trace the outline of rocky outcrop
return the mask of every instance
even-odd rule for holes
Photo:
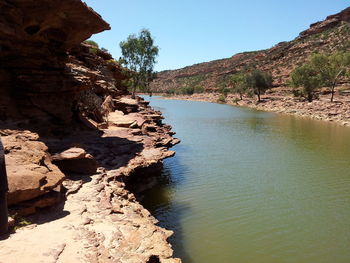
[[[161,165],[163,159],[173,156],[175,152],[167,150],[180,141],[172,137],[171,127],[162,123],[161,114],[151,109],[143,99],[132,100],[122,82],[128,77],[124,70],[108,53],[88,44],[80,43],[95,33],[109,29],[109,25],[96,13],[79,0],[0,0],[0,131],[4,144],[10,191],[8,196],[10,213],[18,221],[20,216],[29,216],[30,226],[18,230],[6,240],[0,241],[0,261],[11,262],[181,262],[172,257],[173,252],[167,238],[173,233],[155,225],[157,221],[138,202],[133,193],[126,189],[125,182],[137,172]]]
[[[52,136],[41,138],[44,143],[37,142],[38,137],[23,136],[28,133],[22,132],[16,133],[19,138],[23,138],[20,144],[29,143],[32,151],[23,148],[23,152],[29,155],[36,152],[38,145],[31,144],[32,140],[41,146],[42,151],[49,149],[54,163],[61,167],[66,165],[65,161],[70,161],[72,165],[63,184],[66,200],[62,205],[34,215],[28,219],[32,224],[27,227],[21,229],[7,240],[0,242],[0,259],[6,262],[18,262],[18,257],[26,257],[20,262],[48,262],[56,260],[58,262],[144,262],[152,260],[156,262],[173,263],[181,261],[172,257],[173,252],[167,240],[172,232],[156,226],[157,220],[145,209],[137,201],[134,194],[126,189],[125,182],[129,182],[129,177],[139,176],[144,171],[160,164],[163,159],[173,156],[175,153],[167,149],[180,141],[172,137],[171,127],[162,123],[162,116],[148,106],[142,99],[134,100],[129,97],[123,101],[138,107],[137,112],[126,113],[122,116],[135,120],[139,124],[131,127],[120,127],[111,123],[106,129],[80,131],[78,135],[74,133],[69,134],[62,138]],[[99,164],[98,170],[92,175],[79,175],[78,163],[90,156],[94,156]],[[13,166],[9,149],[20,150],[11,146],[10,136],[3,137],[7,153],[6,157],[10,170],[20,166],[19,162]],[[48,163],[50,167],[61,174],[52,164]],[[39,242],[44,237],[45,243]],[[132,189],[142,189],[136,186]],[[147,127],[153,127],[150,131]],[[72,167],[77,170],[71,171]],[[34,199],[39,201],[44,199]]]
[[[0,115],[2,119],[26,117],[41,119],[55,119],[61,121],[68,122],[72,119],[74,105],[80,91],[88,88],[84,80],[69,63],[70,56],[66,52],[94,34],[109,29],[109,25],[96,13],[79,0],[46,0],[36,1],[0,0],[0,44],[1,48],[0,57],[1,104]]]
[[[257,51],[240,53],[229,58],[202,63],[197,64],[180,69],[159,72],[156,80],[152,83],[151,87],[154,92],[171,92],[178,91],[184,87],[194,87],[199,86],[203,88],[208,92],[217,91],[219,87],[225,86],[229,86],[229,78],[234,74],[240,71],[246,71],[254,67],[271,73],[273,77],[275,87],[281,87],[286,85],[290,77],[290,74],[295,67],[305,62],[312,53],[317,52],[325,52],[330,53],[339,50],[350,50],[350,9],[348,8],[339,13],[328,17],[324,21],[311,25],[310,29],[303,32],[296,39],[286,42],[282,42],[269,49]]]
[[[323,32],[327,30],[331,29],[335,27],[343,22],[350,22],[350,6],[339,13],[329,16],[323,21],[317,22],[310,25],[310,28],[300,33],[299,37],[304,37]]]

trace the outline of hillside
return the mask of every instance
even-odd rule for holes
[[[269,49],[257,51],[240,53],[229,58],[197,64],[176,70],[163,71],[158,73],[158,78],[153,82],[151,87],[153,91],[158,92],[190,86],[201,86],[207,91],[214,91],[221,85],[225,84],[230,76],[235,73],[255,66],[259,69],[270,72],[274,78],[274,87],[280,87],[285,85],[292,70],[297,66],[303,63],[308,59],[309,55],[315,52],[332,52],[340,50],[350,50],[350,6],[344,10],[334,15],[329,16],[323,21],[311,24],[309,29],[302,32],[294,40],[286,42],[282,42]]]

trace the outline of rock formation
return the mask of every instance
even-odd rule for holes
[[[66,53],[69,49],[76,47],[84,40],[94,34],[109,29],[109,25],[98,15],[79,0],[74,1],[70,0],[58,1],[43,0],[39,1],[34,0],[24,1],[11,0],[7,1],[0,1],[0,44],[1,48],[0,57],[0,79],[2,84],[1,93],[1,109],[0,114],[1,118],[22,116],[33,119],[54,118],[68,123],[72,116],[72,108],[79,92],[88,88],[85,82],[88,77],[82,78],[68,62],[71,57]]]
[[[127,77],[124,70],[108,53],[88,44],[80,43],[94,34],[111,28],[101,17],[79,0],[0,0],[0,133],[4,142],[10,190],[9,195],[10,214],[14,216],[18,224],[21,217],[30,215],[32,224],[17,231],[7,239],[0,242],[0,261],[11,262],[181,262],[172,258],[172,249],[166,240],[172,233],[155,225],[156,221],[137,201],[133,193],[126,189],[125,182],[131,183],[141,170],[159,166],[163,159],[175,155],[169,148],[180,141],[172,137],[171,127],[162,123],[161,113],[153,110],[140,98],[132,100],[122,83]]]
[[[235,55],[230,58],[201,63],[186,67],[181,69],[164,71],[157,74],[158,78],[151,85],[152,90],[156,92],[164,92],[168,90],[175,90],[190,86],[202,86],[207,92],[217,91],[219,86],[227,85],[229,77],[238,72],[246,70],[254,66],[261,70],[270,72],[273,77],[275,87],[285,86],[293,69],[297,66],[305,62],[312,53],[317,52],[333,52],[339,50],[350,50],[350,7],[337,14],[327,17],[326,20],[311,25],[309,29],[301,33],[296,39],[286,42],[282,42],[269,49],[264,50],[240,53]]]

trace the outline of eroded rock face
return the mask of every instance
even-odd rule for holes
[[[93,34],[109,29],[109,25],[96,13],[79,0],[30,0],[26,1],[12,0],[0,0],[0,80],[2,84],[0,91],[1,100],[0,119],[22,116],[39,119],[52,118],[67,122],[71,121],[73,104],[76,93],[84,88],[66,64],[68,59],[67,51],[76,46]]]
[[[343,21],[346,22],[350,22],[350,6],[339,13],[334,15],[329,16],[323,21],[317,22],[315,23],[310,25],[310,28],[300,33],[300,37],[304,37],[322,32],[332,28],[338,25]]]
[[[175,155],[167,149],[180,141],[172,138],[171,126],[162,124],[160,114],[151,109],[142,99],[123,98],[128,92],[121,82],[127,77],[124,71],[111,55],[90,45],[79,43],[94,33],[109,29],[109,25],[79,0],[0,0],[0,132],[4,143],[9,182],[9,203],[11,213],[21,215],[34,214],[32,222],[37,222],[5,241],[0,241],[0,258],[8,262],[22,258],[24,262],[54,261],[69,262],[181,262],[172,258],[172,250],[167,238],[173,233],[155,225],[157,221],[138,203],[134,195],[126,189],[123,180],[139,171],[161,163],[163,159]],[[39,208],[53,206],[49,209],[35,213]],[[63,200],[57,207],[53,205]]]

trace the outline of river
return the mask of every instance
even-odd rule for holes
[[[152,106],[162,111],[165,117],[165,122],[171,125],[182,142],[173,148],[176,152],[176,156],[165,161],[163,174],[158,185],[145,194],[144,205],[151,210],[162,226],[175,231],[171,240],[176,256],[181,257],[184,263],[302,263],[350,263],[350,128],[342,127],[336,124],[249,109],[211,103],[170,100],[146,97],[150,101]]]

